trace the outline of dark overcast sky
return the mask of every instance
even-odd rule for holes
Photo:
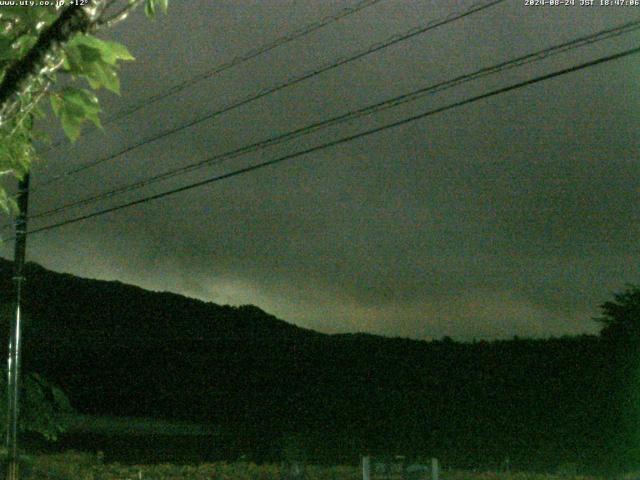
[[[49,268],[92,278],[115,279],[155,290],[167,290],[223,304],[254,304],[288,321],[324,332],[362,331],[427,339],[449,335],[460,339],[595,333],[598,305],[639,276],[640,163],[638,159],[640,96],[640,58],[633,56],[518,90],[228,180],[31,237],[27,257]],[[46,162],[33,171],[32,213],[268,137],[399,94],[640,17],[640,7],[526,7],[523,0],[511,0],[376,53],[134,151],[115,160],[37,191],[37,185],[72,166],[97,158],[373,44],[474,4],[468,1],[386,0],[141,110],[134,115],[45,154]],[[138,60],[122,68],[123,96],[102,95],[106,116],[319,19],[353,5],[355,1],[246,1],[172,0],[169,16],[150,22],[138,13],[110,34],[127,45]],[[632,33],[468,84],[407,105],[193,173],[101,203],[103,207],[158,192],[373,127],[508,84],[638,45],[640,34]],[[31,224],[36,227],[98,208],[94,205]]]

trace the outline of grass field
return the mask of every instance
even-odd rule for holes
[[[90,480],[186,480],[282,480],[281,471],[278,465],[258,465],[243,462],[229,463],[222,462],[197,465],[176,465],[172,464],[142,465],[101,464],[95,456],[70,452],[65,454],[33,456],[23,474],[25,479]],[[450,471],[444,470],[439,476],[444,480],[581,480],[595,479],[599,477],[547,475],[520,473],[511,473]],[[361,480],[361,470],[354,466],[336,466],[332,467],[308,466],[306,470],[306,480]]]

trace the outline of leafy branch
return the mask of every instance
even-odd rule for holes
[[[126,19],[138,6],[143,5],[148,16],[153,18],[158,11],[167,12],[168,0],[89,0],[86,5],[70,5],[61,9],[50,6],[34,7],[3,7],[0,11],[0,175],[9,172],[18,179],[27,173],[36,154],[33,144],[36,137],[34,119],[45,116],[40,105],[43,98],[49,96],[53,114],[58,117],[66,135],[73,142],[79,137],[83,123],[88,120],[101,128],[99,117],[100,109],[99,100],[94,91],[104,88],[117,94],[121,91],[118,73],[120,62],[134,59],[124,45],[99,38],[95,34]],[[70,76],[73,82],[83,81],[87,86],[68,85],[56,92],[49,91],[56,82],[58,73],[64,73]],[[10,211],[11,201],[0,187],[0,208]]]

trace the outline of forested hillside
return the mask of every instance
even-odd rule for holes
[[[296,438],[308,459],[332,462],[356,457],[360,453],[438,456],[445,463],[461,466],[497,466],[508,457],[512,465],[524,468],[550,468],[568,462],[595,467],[613,463],[631,463],[635,460],[633,374],[637,372],[633,347],[621,348],[617,343],[590,336],[549,339],[459,343],[448,339],[426,342],[361,334],[327,335],[293,326],[252,306],[235,307],[214,305],[168,293],[155,293],[119,283],[89,280],[51,272],[29,263],[24,326],[24,367],[62,385],[79,413],[194,420],[217,425],[234,452],[262,460],[278,458],[287,439]],[[11,263],[0,262],[0,284],[6,315],[10,315]]]

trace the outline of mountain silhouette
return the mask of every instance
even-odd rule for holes
[[[30,262],[26,267],[23,339],[23,366],[62,386],[77,411],[83,414],[196,421],[219,427],[227,440],[256,458],[277,458],[282,444],[299,437],[309,457],[334,461],[364,453],[438,456],[442,461],[461,466],[500,465],[508,456],[511,464],[531,468],[546,467],[568,462],[595,466],[613,454],[607,443],[607,432],[615,431],[619,411],[611,399],[615,384],[607,360],[609,353],[599,337],[585,336],[544,339],[462,343],[447,339],[429,342],[364,334],[323,334],[286,323],[255,306],[222,306],[163,292],[153,292],[118,282],[90,280],[52,272]],[[12,299],[12,262],[0,260],[0,297],[3,307],[2,338],[7,338]]]

